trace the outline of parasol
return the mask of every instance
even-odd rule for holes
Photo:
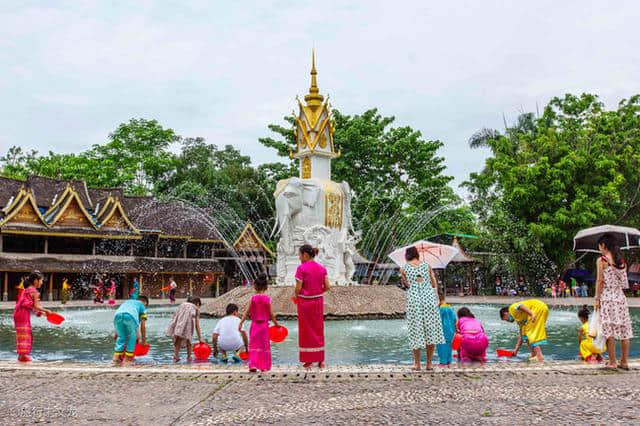
[[[616,239],[621,249],[628,249],[640,247],[640,232],[638,229],[629,227],[612,225],[603,225],[584,229],[579,231],[574,238],[574,251],[582,251],[600,253],[597,244],[600,237],[608,233],[613,235]]]
[[[395,250],[388,255],[400,268],[406,264],[405,255],[406,249],[412,246],[416,247],[420,256],[420,260],[425,262],[435,269],[444,269],[453,258],[457,255],[459,251],[457,248],[447,245],[430,242],[425,240],[421,240],[407,246]]]

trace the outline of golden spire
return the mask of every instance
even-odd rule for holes
[[[324,98],[323,96],[319,94],[319,90],[317,86],[317,72],[315,66],[315,52],[312,48],[312,59],[311,80],[311,85],[309,89],[309,94],[305,96],[305,100],[309,106],[320,106]]]

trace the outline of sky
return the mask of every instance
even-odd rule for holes
[[[273,151],[260,145],[257,139],[271,134],[266,125],[279,122],[295,108],[295,97],[308,91],[311,51],[315,46],[320,92],[331,97],[332,106],[347,114],[358,114],[376,106],[383,115],[396,117],[395,126],[409,126],[421,131],[425,139],[437,139],[445,143],[440,153],[456,186],[482,167],[488,152],[468,148],[468,138],[482,127],[503,129],[503,118],[510,122],[521,112],[540,110],[552,97],[585,92],[598,94],[608,108],[640,91],[640,3],[633,1],[424,1],[223,1],[59,1],[53,2],[0,0],[0,156],[12,145],[40,151],[77,152],[106,141],[110,131],[132,118],[156,119],[182,136],[202,137],[219,146],[233,144],[257,164],[278,160]]]

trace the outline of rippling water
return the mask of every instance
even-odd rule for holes
[[[51,325],[43,318],[31,317],[34,333],[34,360],[63,360],[105,362],[110,361],[113,348],[113,322],[114,308],[95,309],[69,309],[62,312],[66,319],[62,326]],[[325,321],[325,334],[327,361],[334,364],[389,363],[411,364],[412,360],[406,337],[406,322],[402,320],[359,320],[353,321]],[[562,360],[575,359],[577,355],[577,330],[580,325],[576,315],[577,308],[556,308],[551,310],[547,325],[549,345],[542,349],[548,359]],[[147,333],[151,348],[148,357],[139,358],[140,363],[170,363],[172,358],[172,342],[163,334],[175,307],[150,308]],[[484,325],[490,341],[489,358],[494,361],[496,347],[513,348],[517,338],[517,328],[515,324],[499,321],[497,305],[468,305]],[[284,325],[289,329],[289,335],[284,342],[272,345],[273,363],[278,364],[298,363],[297,340],[297,321],[283,321]],[[15,359],[15,338],[11,311],[1,311],[0,316],[0,359]],[[210,342],[212,332],[218,319],[202,318],[201,323],[204,338]],[[640,309],[631,309],[635,335],[640,337]],[[631,352],[634,357],[640,357],[640,339],[636,338],[632,341]],[[508,362],[525,360],[529,350],[523,350],[518,358]]]

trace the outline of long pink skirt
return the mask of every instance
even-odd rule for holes
[[[311,362],[323,362],[325,358],[324,347],[324,328],[323,305],[323,297],[313,298],[309,299],[298,297],[297,302],[299,334],[298,336],[299,344],[299,356],[300,362],[306,363]]]
[[[30,355],[32,348],[32,331],[30,314],[30,310],[20,307],[14,313],[14,322],[16,334],[16,347],[18,355]]]
[[[250,328],[249,351],[249,360],[248,365],[250,369],[256,369],[264,371],[270,370],[272,362],[271,357],[269,333],[269,321],[252,321]]]

